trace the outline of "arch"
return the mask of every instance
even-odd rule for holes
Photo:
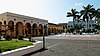
[[[25,25],[28,29],[29,27],[30,29],[31,25],[30,23],[26,23]]]
[[[25,32],[26,36],[31,35],[31,25],[28,21],[25,25]]]
[[[16,35],[23,36],[24,34],[24,30],[23,23],[21,22],[17,22],[16,25]]]
[[[37,36],[38,32],[37,31],[37,24],[35,22],[32,26],[32,34],[33,32],[32,36]]]
[[[43,25],[41,24],[39,24],[39,35],[42,36],[43,34]]]
[[[23,27],[23,23],[21,22],[17,22],[16,25],[16,27]]]
[[[9,21],[8,24],[8,31],[9,33],[8,34],[12,36],[13,34],[14,36],[13,32],[14,34],[14,22],[13,21]]]
[[[43,25],[41,24],[39,24],[39,28],[43,28]]]
[[[47,28],[47,25],[44,25],[44,28]]]
[[[6,25],[6,20],[4,20],[4,25]]]
[[[54,32],[52,27],[51,31],[52,29],[52,34]]]
[[[1,25],[3,23],[1,22],[0,22]]]
[[[12,30],[14,29],[14,22],[13,21],[9,21],[8,23],[8,27],[12,27],[11,31]]]
[[[0,33],[1,35],[2,27],[2,22],[0,22]]]
[[[35,22],[32,26],[33,28],[37,28],[37,24]]]
[[[54,28],[54,34],[56,34],[56,28]]]
[[[2,27],[2,22],[0,22],[0,30]]]
[[[48,33],[50,36],[51,32],[51,29],[49,27],[48,29]]]

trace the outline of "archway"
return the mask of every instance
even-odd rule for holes
[[[57,28],[55,28],[55,34],[57,34]]]
[[[16,35],[23,36],[24,34],[24,30],[23,23],[21,22],[17,22],[16,25]]]
[[[31,24],[30,23],[26,23],[25,26],[25,32],[26,36],[31,35]]]
[[[51,29],[52,31],[52,33],[54,33],[53,28]]]
[[[49,27],[48,29],[48,33],[50,36],[51,32],[51,29]]]
[[[35,22],[32,26],[32,34],[33,32],[32,36],[37,36],[38,32],[37,31],[37,24]]]
[[[42,24],[39,24],[39,35],[42,36],[43,34],[43,28]]]
[[[2,26],[2,22],[0,22],[0,34],[1,36]]]
[[[56,28],[54,28],[54,34],[56,34]]]
[[[9,21],[8,24],[8,32],[10,33],[7,33],[11,36],[14,36],[14,22],[13,21]]]

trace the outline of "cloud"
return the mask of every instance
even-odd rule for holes
[[[83,4],[84,3],[75,3],[75,6],[79,6]]]

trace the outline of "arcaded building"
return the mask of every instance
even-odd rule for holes
[[[67,31],[67,23],[59,23],[58,25],[63,28],[63,32],[66,33]]]
[[[48,34],[50,35],[55,34],[59,34],[63,32],[63,27],[60,26],[60,25],[52,23],[48,23]]]
[[[45,33],[48,34],[48,28],[47,30],[48,25],[48,21],[46,20],[33,17],[27,16],[22,15],[8,12],[6,12],[1,14],[0,15],[0,35],[4,35],[17,36],[17,35],[20,36],[25,36],[23,37],[32,36],[42,36],[43,34],[43,26],[45,29]]]

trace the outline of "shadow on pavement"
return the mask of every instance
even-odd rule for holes
[[[47,50],[49,49],[45,49],[41,48],[43,49],[38,50],[34,52],[32,52],[21,56],[30,56],[35,54],[36,53],[42,52],[46,50]]]

